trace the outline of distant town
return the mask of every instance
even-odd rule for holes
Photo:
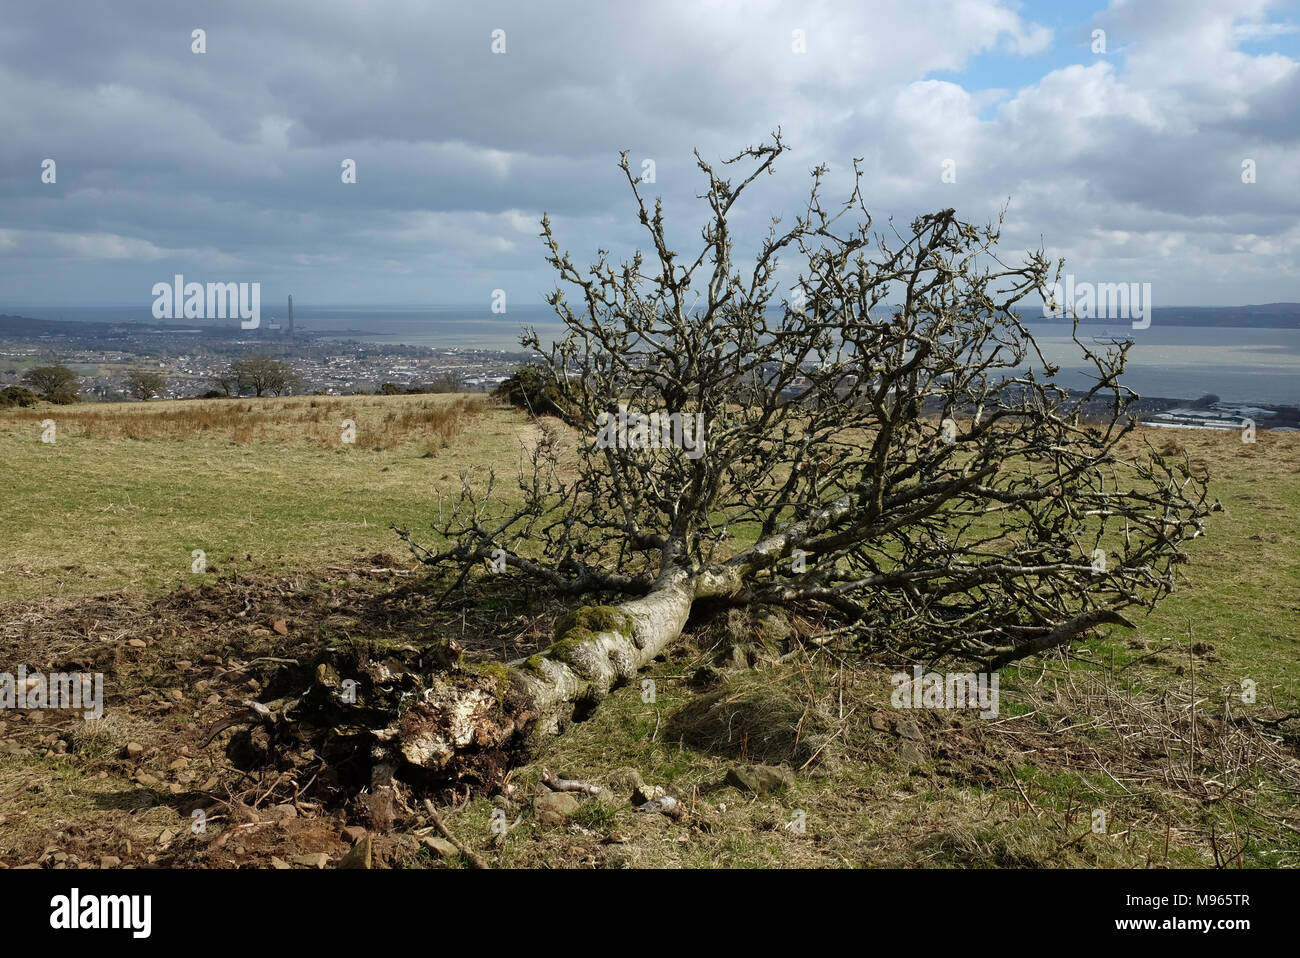
[[[467,392],[491,390],[533,357],[525,352],[372,343],[300,331],[291,333],[275,324],[256,330],[241,330],[237,324],[194,326],[141,323],[88,323],[42,320],[0,315],[0,389],[20,383],[25,370],[48,363],[66,364],[78,374],[83,400],[115,401],[132,398],[127,389],[127,374],[144,369],[160,374],[164,385],[155,398],[170,399],[202,396],[217,391],[217,379],[234,362],[251,353],[267,355],[290,366],[299,381],[294,391],[301,394],[348,395],[393,390],[451,389]]]
[[[231,389],[230,367],[252,355],[268,357],[289,368],[293,385],[284,394],[356,395],[384,392],[488,392],[508,379],[520,367],[538,358],[530,352],[369,342],[348,338],[349,333],[293,330],[291,306],[288,324],[268,323],[255,330],[242,330],[237,323],[76,322],[0,315],[0,390],[21,384],[29,369],[57,363],[68,367],[77,375],[77,392],[82,401],[123,401],[142,398],[131,391],[131,374],[146,371],[158,376],[154,399],[179,399],[241,394],[240,388]],[[1295,430],[1300,427],[1300,407],[1223,402],[1215,394],[1198,397],[1142,397],[1131,409],[1144,425],[1167,428]],[[1109,400],[1101,396],[1083,413],[1104,418]],[[786,387],[791,399],[808,388],[803,376]],[[1219,310],[1226,322],[1239,321],[1238,310]],[[1294,321],[1295,304],[1284,304],[1286,315]]]

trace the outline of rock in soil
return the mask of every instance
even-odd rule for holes
[[[363,826],[353,826],[347,826],[341,829],[341,836],[343,840],[354,844],[369,833]]]
[[[910,765],[920,765],[924,764],[928,761],[929,757],[927,753],[923,747],[912,741],[903,741],[900,746],[898,754],[902,760]]]
[[[545,826],[554,826],[562,824],[567,818],[578,810],[580,803],[576,795],[564,792],[553,792],[535,797],[533,804],[535,815],[541,824]]]
[[[620,792],[631,792],[644,784],[641,774],[635,768],[621,768],[612,773],[609,778],[610,789]]]
[[[909,719],[899,721],[896,728],[896,733],[902,738],[914,741],[919,741],[923,739],[923,735],[918,725],[915,721]]]
[[[423,845],[440,858],[448,858],[458,854],[458,849],[450,842],[445,839],[433,836],[429,836],[422,840]]]
[[[344,857],[337,862],[335,867],[339,869],[370,869],[372,865],[372,840],[368,833],[362,836]]]
[[[785,766],[750,765],[746,766],[735,766],[727,771],[724,782],[740,790],[751,792],[757,795],[763,795],[791,787],[794,783],[794,773]]]

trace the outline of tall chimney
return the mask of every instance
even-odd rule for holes
[[[288,331],[289,335],[292,335],[294,326],[293,311],[293,298],[291,294],[288,297]]]

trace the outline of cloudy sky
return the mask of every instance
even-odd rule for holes
[[[848,185],[852,157],[864,158],[866,200],[878,224],[953,205],[968,220],[984,222],[1008,204],[1004,246],[1012,254],[1042,244],[1081,280],[1152,283],[1155,305],[1219,305],[1300,300],[1300,16],[1296,4],[1249,0],[1131,0],[1016,3],[1005,0],[863,0],[797,3],[720,0],[567,3],[295,0],[207,3],[13,0],[0,18],[0,306],[152,304],[151,286],[182,272],[189,281],[261,281],[264,302],[291,292],[304,304],[485,304],[499,287],[514,304],[538,303],[554,283],[543,260],[537,221],[548,210],[562,243],[583,260],[600,247],[625,255],[641,241],[616,157],[652,161],[676,247],[689,250],[704,217],[692,147],[712,161],[761,140],[778,125],[794,150],[756,188],[737,223],[762,231],[771,214],[797,212],[812,165],[830,165],[829,191]],[[356,164],[356,184],[342,183],[343,160]],[[45,159],[55,160],[55,183],[41,182]],[[205,30],[206,53],[193,53],[195,29]],[[1255,183],[1242,182],[1247,160],[1254,161]],[[493,52],[495,30],[504,31],[504,53]]]

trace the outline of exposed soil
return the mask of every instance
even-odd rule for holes
[[[1194,822],[1203,808],[1231,806],[1238,815],[1255,814],[1270,842],[1286,838],[1300,823],[1254,807],[1249,790],[1260,773],[1291,789],[1300,783],[1300,720],[1288,712],[1249,720],[1202,713],[1194,719],[1177,697],[1122,696],[1080,683],[1025,692],[1024,712],[991,723],[927,709],[901,714],[888,707],[888,670],[862,662],[824,667],[781,660],[820,623],[754,618],[733,609],[694,621],[657,674],[691,692],[649,735],[695,748],[702,762],[701,784],[680,792],[685,819],[615,813],[607,801],[616,791],[627,808],[624,759],[587,744],[600,762],[567,774],[600,783],[604,798],[583,797],[577,813],[560,826],[544,827],[535,802],[539,768],[514,768],[525,756],[494,751],[456,780],[414,781],[386,774],[372,763],[367,728],[312,724],[282,710],[309,687],[323,652],[350,654],[362,677],[398,700],[407,667],[427,676],[466,661],[519,659],[546,644],[561,604],[518,593],[474,593],[439,605],[442,587],[394,556],[374,554],[343,565],[287,576],[235,571],[156,598],[130,592],[0,605],[0,661],[30,671],[104,673],[104,717],[95,721],[54,709],[0,712],[0,867],[327,867],[343,860],[365,834],[371,867],[420,867],[442,854],[421,800],[461,810],[481,849],[499,837],[484,828],[487,796],[530,822],[528,851],[502,852],[504,863],[586,866],[636,862],[666,842],[720,843],[755,827],[784,835],[785,818],[752,805],[734,834],[723,821],[739,803],[721,774],[733,761],[788,765],[805,781],[825,781],[817,812],[823,820],[873,821],[872,829],[817,832],[788,863],[879,862],[896,847],[909,863],[1044,864],[1070,853],[1086,865],[1089,803],[1051,809],[1050,776],[1090,777],[1111,788],[1133,827],[1164,836],[1167,858],[1170,815]],[[996,838],[950,819],[968,811],[972,821],[1061,819],[1061,838],[1021,860],[1032,843]],[[1185,828],[1181,842],[1203,845],[1224,840]],[[886,769],[870,784],[836,768]],[[932,800],[899,804],[913,786]],[[1041,779],[1022,783],[1015,770],[1029,765]],[[1211,663],[1214,650],[1204,645],[1188,652]],[[271,710],[271,718],[255,714],[251,701]],[[1215,858],[1242,853],[1235,843]]]
[[[440,590],[391,555],[376,555],[309,575],[275,576],[237,573],[151,599],[131,592],[0,605],[0,661],[35,672],[98,672],[104,674],[104,716],[84,722],[79,712],[52,709],[0,711],[0,864],[87,867],[104,860],[137,866],[271,867],[324,851],[333,859],[351,845],[342,830],[351,823],[373,830],[375,863],[394,865],[419,850],[414,838],[390,836],[406,809],[382,808],[374,795],[359,794],[369,770],[330,766],[314,750],[323,731],[261,721],[245,703],[256,701],[277,709],[293,677],[326,647],[355,638],[400,647],[435,649],[450,636],[469,659],[527,656],[545,641],[549,615],[500,598],[489,611],[455,602],[433,611]]]

